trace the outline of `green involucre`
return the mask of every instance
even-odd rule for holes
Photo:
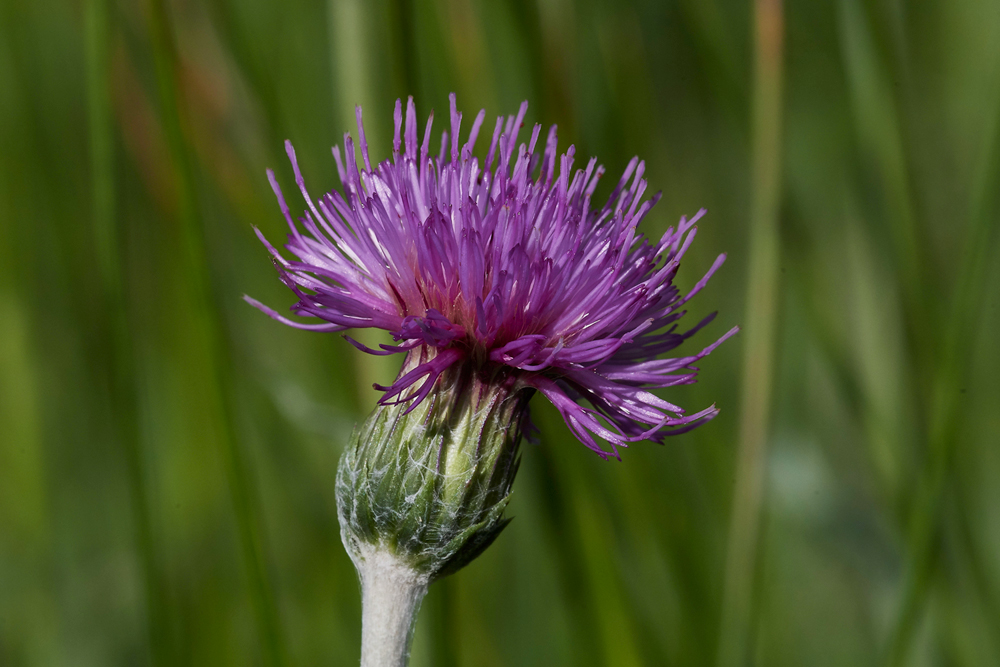
[[[409,404],[379,405],[356,431],[339,464],[336,490],[342,539],[351,557],[358,561],[361,543],[373,544],[395,555],[431,581],[461,569],[486,549],[510,520],[502,517],[519,464],[519,447],[532,389],[520,386],[506,370],[463,363],[444,373],[432,393],[407,415]],[[426,351],[412,351],[400,374],[416,366]]]

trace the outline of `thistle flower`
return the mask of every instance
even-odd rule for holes
[[[285,143],[297,184],[308,206],[297,227],[272,171],[267,174],[291,231],[286,247],[297,259],[289,262],[258,232],[283,280],[300,300],[290,309],[297,315],[324,320],[320,324],[294,322],[248,296],[246,300],[278,321],[297,328],[328,332],[370,327],[388,330],[397,344],[371,349],[348,337],[360,350],[377,355],[423,351],[426,359],[385,388],[380,404],[406,403],[410,411],[428,397],[442,373],[458,364],[509,367],[523,385],[537,390],[553,403],[577,439],[603,457],[619,456],[618,448],[643,439],[658,441],[706,422],[718,413],[714,406],[690,414],[648,390],[695,382],[696,363],[737,331],[736,327],[697,354],[661,359],[713,319],[714,313],[684,332],[677,329],[687,301],[700,291],[725,259],[724,253],[685,296],[671,283],[705,210],[671,228],[655,243],[636,230],[660,194],[645,201],[644,163],[633,157],[604,207],[591,207],[591,198],[605,169],[593,159],[574,173],[575,147],[558,156],[556,126],[550,128],[542,152],[536,150],[542,126],[535,125],[527,145],[516,144],[528,104],[523,102],[516,116],[498,117],[485,162],[471,155],[486,114],[480,110],[463,145],[459,140],[462,117],[451,94],[451,132],[443,132],[437,157],[429,157],[433,112],[428,119],[419,147],[415,105],[408,99],[404,129],[401,101],[396,102],[392,161],[371,163],[359,106],[356,113],[364,170],[357,169],[353,139],[344,134],[345,162],[336,146],[332,149],[345,193],[332,191],[314,202],[308,193],[290,142]],[[607,440],[611,449],[606,451],[594,436]]]
[[[696,381],[696,363],[736,331],[736,327],[695,355],[661,358],[714,319],[714,313],[687,330],[677,330],[685,306],[726,259],[723,254],[685,296],[671,283],[704,211],[668,230],[657,242],[645,238],[636,228],[660,195],[645,200],[644,163],[634,157],[602,208],[590,204],[604,169],[593,160],[574,172],[574,146],[559,156],[555,126],[548,133],[543,150],[536,151],[542,127],[535,125],[527,145],[517,143],[528,103],[514,116],[497,119],[484,163],[472,153],[486,114],[480,110],[463,145],[459,140],[462,117],[451,94],[450,132],[442,133],[438,156],[430,157],[432,113],[419,144],[416,111],[411,97],[403,123],[402,102],[396,101],[392,160],[372,165],[359,107],[356,113],[363,169],[359,170],[352,137],[344,135],[345,160],[336,146],[332,149],[343,187],[314,201],[307,190],[290,142],[285,146],[307,208],[296,224],[272,171],[267,174],[290,229],[286,248],[296,259],[288,261],[258,232],[282,279],[298,298],[291,312],[322,322],[297,322],[246,296],[247,301],[278,321],[302,329],[331,332],[372,326],[390,332],[395,343],[371,349],[348,337],[357,348],[374,355],[405,354],[400,374],[384,393],[370,417],[355,432],[339,466],[336,487],[342,539],[360,574],[363,597],[362,666],[405,665],[416,611],[429,583],[464,566],[485,549],[506,525],[503,515],[517,469],[520,438],[530,427],[527,402],[536,390],[552,402],[578,440],[604,458],[619,457],[619,448],[643,439],[659,441],[708,421],[718,413],[714,405],[691,414],[649,391]]]

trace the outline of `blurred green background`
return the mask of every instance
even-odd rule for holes
[[[737,323],[744,331],[705,361],[700,382],[668,396],[691,409],[717,402],[720,418],[665,445],[636,444],[617,462],[604,462],[574,441],[553,409],[538,399],[533,408],[543,444],[525,446],[511,513],[517,518],[483,558],[432,589],[418,619],[413,666],[637,665],[999,665],[1000,656],[1000,345],[1000,257],[997,228],[1000,181],[1000,3],[992,0],[757,0],[285,0],[1,0],[0,5],[0,665],[355,665],[359,659],[359,586],[339,539],[332,482],[341,448],[399,362],[362,356],[339,337],[284,328],[240,301],[244,291],[281,310],[292,302],[250,226],[278,241],[285,226],[263,171],[270,166],[286,186],[294,182],[280,142],[292,139],[312,191],[339,186],[329,148],[353,123],[353,104],[363,104],[373,155],[388,156],[393,101],[413,93],[421,118],[454,90],[469,119],[481,106],[494,116],[530,99],[529,122],[559,123],[561,140],[617,172],[637,153],[646,159],[648,180],[665,196],[644,224],[651,236],[703,206],[710,210],[678,280],[690,287],[722,250],[730,261],[692,305],[695,318],[719,309],[718,321],[689,344],[698,348]]]

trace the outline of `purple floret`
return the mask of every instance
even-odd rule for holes
[[[645,200],[644,162],[633,157],[604,207],[591,208],[591,198],[604,171],[592,158],[584,169],[573,171],[574,147],[558,155],[555,125],[549,131],[541,154],[535,152],[542,126],[535,124],[528,144],[516,144],[528,104],[523,102],[516,116],[498,117],[485,163],[471,155],[486,113],[477,114],[465,144],[458,145],[462,117],[451,94],[451,132],[443,132],[438,156],[429,157],[432,113],[418,147],[416,110],[410,97],[404,125],[400,100],[396,101],[393,158],[372,167],[359,108],[356,116],[364,170],[358,170],[352,137],[344,134],[345,162],[336,146],[332,149],[345,193],[332,191],[315,202],[307,192],[291,143],[285,142],[296,182],[308,206],[297,226],[272,171],[267,174],[291,230],[285,248],[297,258],[289,262],[257,231],[273,258],[282,280],[299,297],[291,312],[323,321],[309,324],[290,320],[251,298],[246,300],[273,318],[294,327],[325,332],[374,326],[391,332],[395,343],[375,350],[348,339],[365,353],[384,354],[423,350],[426,361],[384,388],[383,403],[423,401],[443,371],[457,363],[495,364],[513,368],[521,382],[540,391],[555,405],[576,437],[603,457],[618,455],[616,447],[687,431],[717,415],[715,405],[691,415],[648,390],[695,382],[698,361],[738,330],[734,328],[696,355],[660,359],[713,319],[714,313],[687,331],[677,331],[684,304],[701,290],[726,257],[722,254],[686,296],[671,283],[704,209],[651,243],[636,227],[660,196]],[[594,436],[610,442],[612,452],[604,450]]]

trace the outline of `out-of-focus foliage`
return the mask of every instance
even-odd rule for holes
[[[828,0],[785,3],[780,144],[754,143],[754,13],[752,3],[717,0],[291,0],[284,2],[217,0],[4,0],[0,5],[0,665],[354,665],[359,657],[360,614],[357,582],[338,535],[333,484],[339,453],[397,363],[363,356],[336,335],[311,334],[280,326],[239,300],[245,291],[276,307],[290,303],[251,227],[278,239],[284,224],[263,172],[268,165],[292,183],[281,141],[292,139],[313,191],[338,185],[329,148],[353,123],[353,104],[362,103],[374,155],[388,155],[393,100],[413,93],[422,116],[456,91],[462,110],[507,113],[528,98],[530,122],[559,123],[561,139],[618,172],[636,152],[646,159],[650,184],[665,194],[645,225],[651,236],[704,205],[710,212],[679,276],[690,287],[721,250],[731,259],[692,307],[722,314],[700,341],[761,316],[745,310],[754,150],[772,150],[781,167],[778,212],[780,252],[773,372],[759,537],[745,552],[753,597],[737,662],[770,665],[1000,665],[1000,345],[1000,260],[997,225],[1000,184],[1000,5],[994,0]],[[719,404],[719,419],[662,447],[641,443],[607,464],[575,442],[550,406],[535,404],[542,444],[526,446],[511,509],[516,519],[489,551],[466,570],[434,586],[418,620],[413,666],[713,665],[721,654],[730,517],[738,469],[743,343],[738,337],[707,359],[699,384],[673,393],[684,406]]]

